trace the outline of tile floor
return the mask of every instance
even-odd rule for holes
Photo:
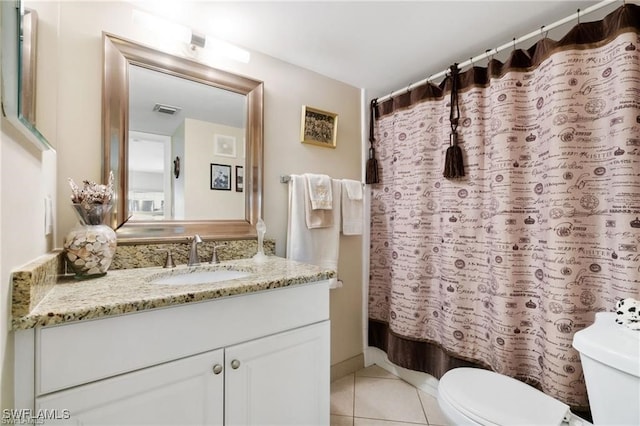
[[[376,365],[372,365],[342,378],[338,379],[331,383],[331,426],[402,426],[431,425],[444,426],[448,424],[440,410],[436,398],[418,389]]]

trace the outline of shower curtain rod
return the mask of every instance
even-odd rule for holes
[[[497,54],[501,51],[509,48],[513,48],[518,44],[540,35],[544,32],[549,31],[564,24],[580,18],[580,17],[598,10],[620,0],[605,0],[583,10],[578,9],[576,13],[546,26],[542,26],[539,30],[534,31],[517,39],[515,38],[511,41],[493,49],[489,49],[483,53],[457,65],[461,69],[476,62],[487,58],[491,55]],[[450,71],[447,69],[438,73],[432,75],[425,79],[409,85],[390,94],[378,98],[376,102],[380,103],[396,96],[410,91],[412,87],[416,87],[424,84],[432,80],[445,76]]]

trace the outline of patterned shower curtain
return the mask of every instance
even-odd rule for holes
[[[449,144],[449,80],[438,86],[428,84],[379,105],[375,125],[376,147],[380,169],[380,183],[372,186],[369,316],[369,344],[385,350],[393,363],[439,377],[453,367],[467,365],[485,368],[523,380],[579,410],[589,406],[578,352],[572,348],[573,333],[591,324],[597,311],[612,311],[618,298],[640,297],[640,6],[624,5],[599,22],[577,24],[560,42],[544,39],[528,50],[515,50],[506,64],[492,59],[486,68],[475,67],[461,74],[459,143],[463,151],[466,177],[450,181],[442,177],[445,151]]]

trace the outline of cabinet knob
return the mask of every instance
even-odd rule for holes
[[[213,366],[213,373],[217,375],[221,373],[223,369],[222,365],[218,364],[217,364]]]
[[[240,361],[236,359],[235,359],[231,361],[231,367],[234,369],[238,369],[240,366]]]

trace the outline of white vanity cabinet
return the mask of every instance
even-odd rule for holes
[[[217,350],[91,383],[52,393],[36,399],[36,412],[50,413],[59,419],[48,420],[44,424],[96,425],[100,424],[121,425],[223,425],[224,376],[221,372],[215,376],[211,368],[224,360],[224,350]]]
[[[330,356],[328,282],[323,281],[196,303],[32,330],[33,372],[33,412],[59,418],[48,420],[44,424],[120,425],[329,425],[329,380]],[[15,341],[28,351],[30,338],[23,336]],[[28,369],[28,361],[16,371]]]

